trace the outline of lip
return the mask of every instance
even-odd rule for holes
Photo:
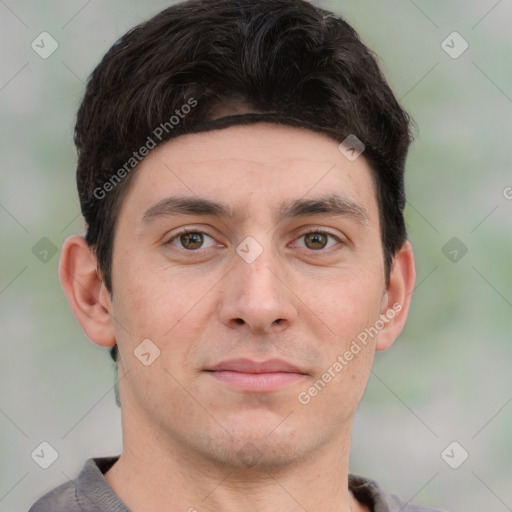
[[[214,366],[206,370],[213,378],[226,384],[247,392],[268,392],[277,391],[304,378],[306,374],[294,365],[286,361],[279,359],[272,359],[260,362],[254,361],[247,359],[233,359],[221,362]]]
[[[249,359],[241,358],[223,361],[208,369],[210,371],[227,371],[247,373],[257,374],[278,372],[283,373],[304,373],[297,367],[286,361],[279,359],[272,359],[260,362],[253,361]]]

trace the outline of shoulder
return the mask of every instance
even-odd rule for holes
[[[363,504],[368,506],[373,512],[447,512],[440,509],[410,503],[395,495],[385,491],[373,480],[357,475],[349,474],[349,487],[357,500]]]
[[[67,482],[55,488],[43,496],[31,506],[28,512],[82,512],[77,501],[74,482]]]
[[[129,512],[128,508],[122,503],[109,486],[103,474],[116,462],[117,457],[106,457],[87,460],[78,476],[75,480],[67,482],[50,491],[33,504],[28,512],[97,512],[101,510],[108,510],[112,512]]]

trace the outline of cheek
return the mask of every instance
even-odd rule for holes
[[[319,286],[316,292],[309,295],[309,299],[305,302],[318,317],[323,320],[330,329],[331,333],[339,340],[346,340],[347,336],[357,335],[359,331],[374,323],[380,312],[380,306],[384,289],[384,280],[375,279],[375,272],[369,271],[358,272],[350,269],[337,280],[329,280]]]
[[[127,369],[134,365],[138,367],[138,362],[131,355],[143,340],[150,339],[160,350],[158,363],[179,372],[190,358],[189,352],[194,349],[196,341],[201,338],[202,331],[212,315],[207,295],[210,286],[205,281],[201,285],[190,286],[190,281],[184,282],[183,278],[176,274],[142,265],[138,266],[132,262],[128,262],[132,269],[126,268],[126,278],[118,280],[117,293],[117,300],[114,300],[114,311],[116,336],[120,349],[128,356]]]
[[[132,326],[138,331],[150,331],[156,336],[155,328],[162,322],[168,324],[171,328],[174,317],[179,316],[187,301],[187,295],[189,291],[181,286],[178,280],[171,279],[171,275],[166,275],[165,270],[157,267],[149,262],[149,257],[135,251],[129,253],[120,249],[114,265],[113,280],[115,295],[114,307],[117,314],[116,319],[123,320]]]
[[[347,405],[357,403],[364,391],[374,358],[376,337],[367,329],[375,323],[379,315],[382,290],[380,283],[375,284],[369,279],[363,279],[359,276],[353,275],[325,289],[325,293],[318,293],[311,303],[315,305],[314,310],[329,328],[327,336],[319,336],[320,349],[323,354],[324,367],[321,371],[328,372],[315,377],[328,382],[325,394],[322,390],[322,397],[318,402],[319,407],[328,407],[331,400],[345,410]],[[319,383],[318,387],[322,389],[323,384]]]
[[[324,366],[319,374],[315,376],[313,386],[318,389],[318,407],[328,410],[336,403],[341,417],[350,412],[361,399],[369,377],[375,353],[375,345],[377,338],[368,330],[378,316],[380,302],[374,291],[372,295],[360,287],[348,290],[335,300],[325,303],[322,315],[332,331],[329,336],[319,338],[323,355]]]

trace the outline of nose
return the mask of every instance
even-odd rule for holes
[[[224,279],[222,285],[222,301],[220,311],[221,322],[231,328],[257,334],[275,334],[284,330],[294,322],[297,316],[297,310],[294,303],[297,299],[287,279],[284,266],[279,264],[278,257],[272,253],[271,249],[266,249],[253,261],[249,263],[235,253],[234,258],[234,266]]]

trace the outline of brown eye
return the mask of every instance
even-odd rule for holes
[[[179,238],[182,245],[185,249],[192,250],[200,248],[202,246],[204,239],[203,234],[199,232],[191,232],[189,233],[182,234]]]
[[[329,235],[319,232],[314,232],[312,233],[307,233],[304,237],[306,246],[311,249],[324,249],[327,244]]]
[[[185,250],[192,252],[202,253],[204,250],[215,247],[216,243],[213,237],[202,231],[194,231],[191,229],[184,229],[173,236],[166,244],[167,245],[176,247],[181,250]]]
[[[298,247],[322,253],[340,244],[344,245],[341,239],[337,236],[329,232],[317,230],[312,230],[301,235],[298,239],[296,243]]]

